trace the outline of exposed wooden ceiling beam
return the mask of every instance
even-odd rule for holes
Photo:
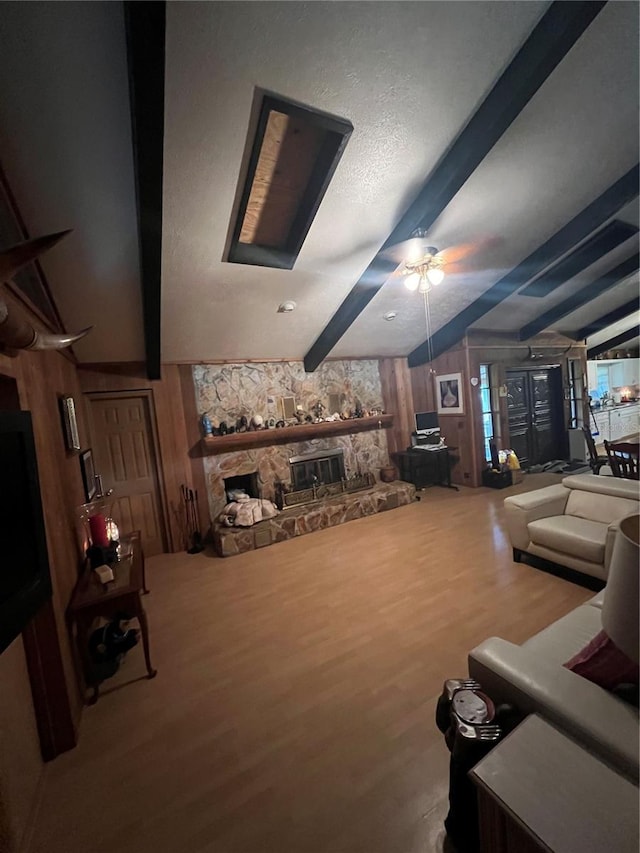
[[[640,334],[640,325],[636,325],[630,329],[602,343],[587,350],[587,358],[592,359],[602,353],[615,348],[639,336]]]
[[[636,234],[638,230],[636,226],[617,220],[613,220],[595,233],[570,253],[544,272],[533,281],[520,291],[519,295],[542,298],[546,296],[554,290],[590,266],[596,261]]]
[[[442,327],[428,340],[412,351],[408,357],[409,367],[415,367],[437,357],[460,341],[472,325],[582,240],[614,215],[623,207],[638,196],[640,166],[636,165],[523,261]]]
[[[640,310],[640,294],[633,299],[580,329],[574,335],[576,340],[582,340],[632,315]]]
[[[602,9],[606,2],[553,2],[475,113],[439,162],[376,256],[305,356],[304,363],[306,372],[313,372],[384,284],[389,275],[389,261],[380,257],[380,253],[391,246],[408,239],[417,227],[428,229],[438,217],[474,171]]]
[[[594,299],[638,270],[640,254],[636,253],[597,279],[570,296],[520,329],[519,339],[524,342],[550,326]]]
[[[151,0],[147,2],[124,2],[136,191],[140,269],[142,293],[146,367],[149,380],[160,379],[161,345],[161,276],[164,123],[165,55],[165,32],[166,10],[164,1]]]

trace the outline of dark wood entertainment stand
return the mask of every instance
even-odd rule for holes
[[[450,453],[458,448],[444,447],[436,450],[421,450],[413,448],[395,453],[398,463],[401,480],[412,483],[418,489],[436,485],[452,489],[458,491],[458,487],[451,482],[451,470],[452,460]]]

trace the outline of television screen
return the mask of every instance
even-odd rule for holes
[[[422,412],[415,414],[416,427],[416,431],[420,431],[438,429],[439,427],[437,412]]]
[[[0,412],[0,527],[2,555],[0,561],[0,652],[4,650],[19,634],[38,609],[51,595],[51,585],[34,441],[30,412]]]

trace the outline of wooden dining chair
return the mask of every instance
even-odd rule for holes
[[[607,455],[598,455],[595,442],[589,426],[583,426],[583,431],[589,455],[589,462],[591,469],[594,474],[599,474],[600,469],[604,466],[609,464],[609,460]]]
[[[640,480],[638,463],[640,447],[639,443],[620,442],[616,443],[605,440],[604,444],[613,476],[627,479],[636,480]]]

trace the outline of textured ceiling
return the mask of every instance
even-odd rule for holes
[[[162,300],[162,360],[302,358],[353,286],[431,171],[547,9],[548,2],[311,2],[167,3]],[[0,29],[0,156],[32,234],[72,227],[75,233],[45,258],[44,267],[67,326],[96,328],[76,349],[80,359],[92,361],[134,360],[143,356],[134,189],[122,5],[120,3],[3,3]],[[429,240],[440,249],[471,246],[465,272],[448,276],[430,299],[433,331],[444,324],[568,221],[638,161],[638,4],[609,2],[436,221]],[[355,129],[292,271],[228,264],[222,260],[247,156],[247,133],[261,88],[350,120]],[[407,354],[426,337],[423,301],[392,276],[331,352],[338,357]],[[517,330],[633,253],[632,239],[541,300],[515,295],[477,322],[477,328]],[[576,329],[630,300],[639,285],[636,275],[554,325],[561,330]],[[277,305],[288,298],[299,304],[293,315],[276,314]],[[636,203],[615,217],[638,224]],[[390,310],[398,312],[393,323],[381,319]]]

